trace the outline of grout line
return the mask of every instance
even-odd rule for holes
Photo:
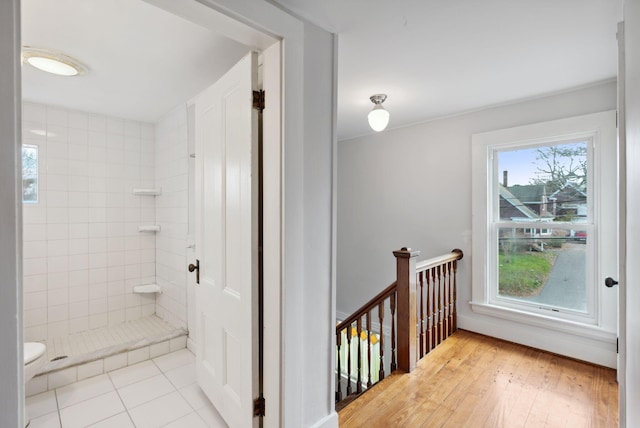
[[[59,423],[61,428],[63,427],[61,416],[61,415],[57,393],[57,387],[54,391],[54,396],[56,401],[56,405]]]

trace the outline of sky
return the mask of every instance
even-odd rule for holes
[[[503,184],[503,171],[508,171],[508,186],[512,186],[517,184],[522,185],[526,185],[531,184],[531,179],[539,177],[538,170],[536,164],[536,159],[538,147],[521,149],[506,151],[498,151],[498,181]],[[577,143],[563,144],[565,146],[575,146],[579,144],[586,144],[586,142]]]

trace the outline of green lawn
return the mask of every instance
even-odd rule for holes
[[[556,255],[548,252],[543,253],[525,253],[511,254],[507,256],[499,254],[499,294],[512,296],[527,297],[537,295],[546,282],[547,277],[555,260]]]

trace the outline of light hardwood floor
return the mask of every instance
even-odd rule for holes
[[[519,345],[465,331],[459,330],[419,362],[416,370],[410,374],[393,374],[340,411],[339,418],[341,428],[356,427],[447,427],[464,428],[487,427],[495,428],[542,427],[603,427],[618,427],[618,389],[615,370],[589,364]]]

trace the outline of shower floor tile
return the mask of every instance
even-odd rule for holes
[[[53,427],[69,428],[77,426],[135,428],[164,426],[179,428],[192,428],[203,427],[226,428],[224,421],[196,383],[194,357],[188,350],[184,349],[160,357],[103,375],[30,397],[27,401],[27,408],[32,417],[30,428]],[[92,391],[85,396],[76,393],[73,400],[69,400],[70,392],[86,392]],[[177,388],[174,383],[177,373],[181,378],[179,385],[188,384]],[[122,379],[124,375],[136,382],[123,384]]]
[[[176,328],[155,315],[151,315],[137,320],[77,333],[64,337],[50,339],[45,342],[49,362],[41,369],[40,374],[49,372],[94,361],[125,352],[131,352],[131,358],[137,355],[139,360],[148,359],[149,350],[143,348],[186,335],[186,330],[182,328]],[[135,353],[146,352],[146,356]]]

